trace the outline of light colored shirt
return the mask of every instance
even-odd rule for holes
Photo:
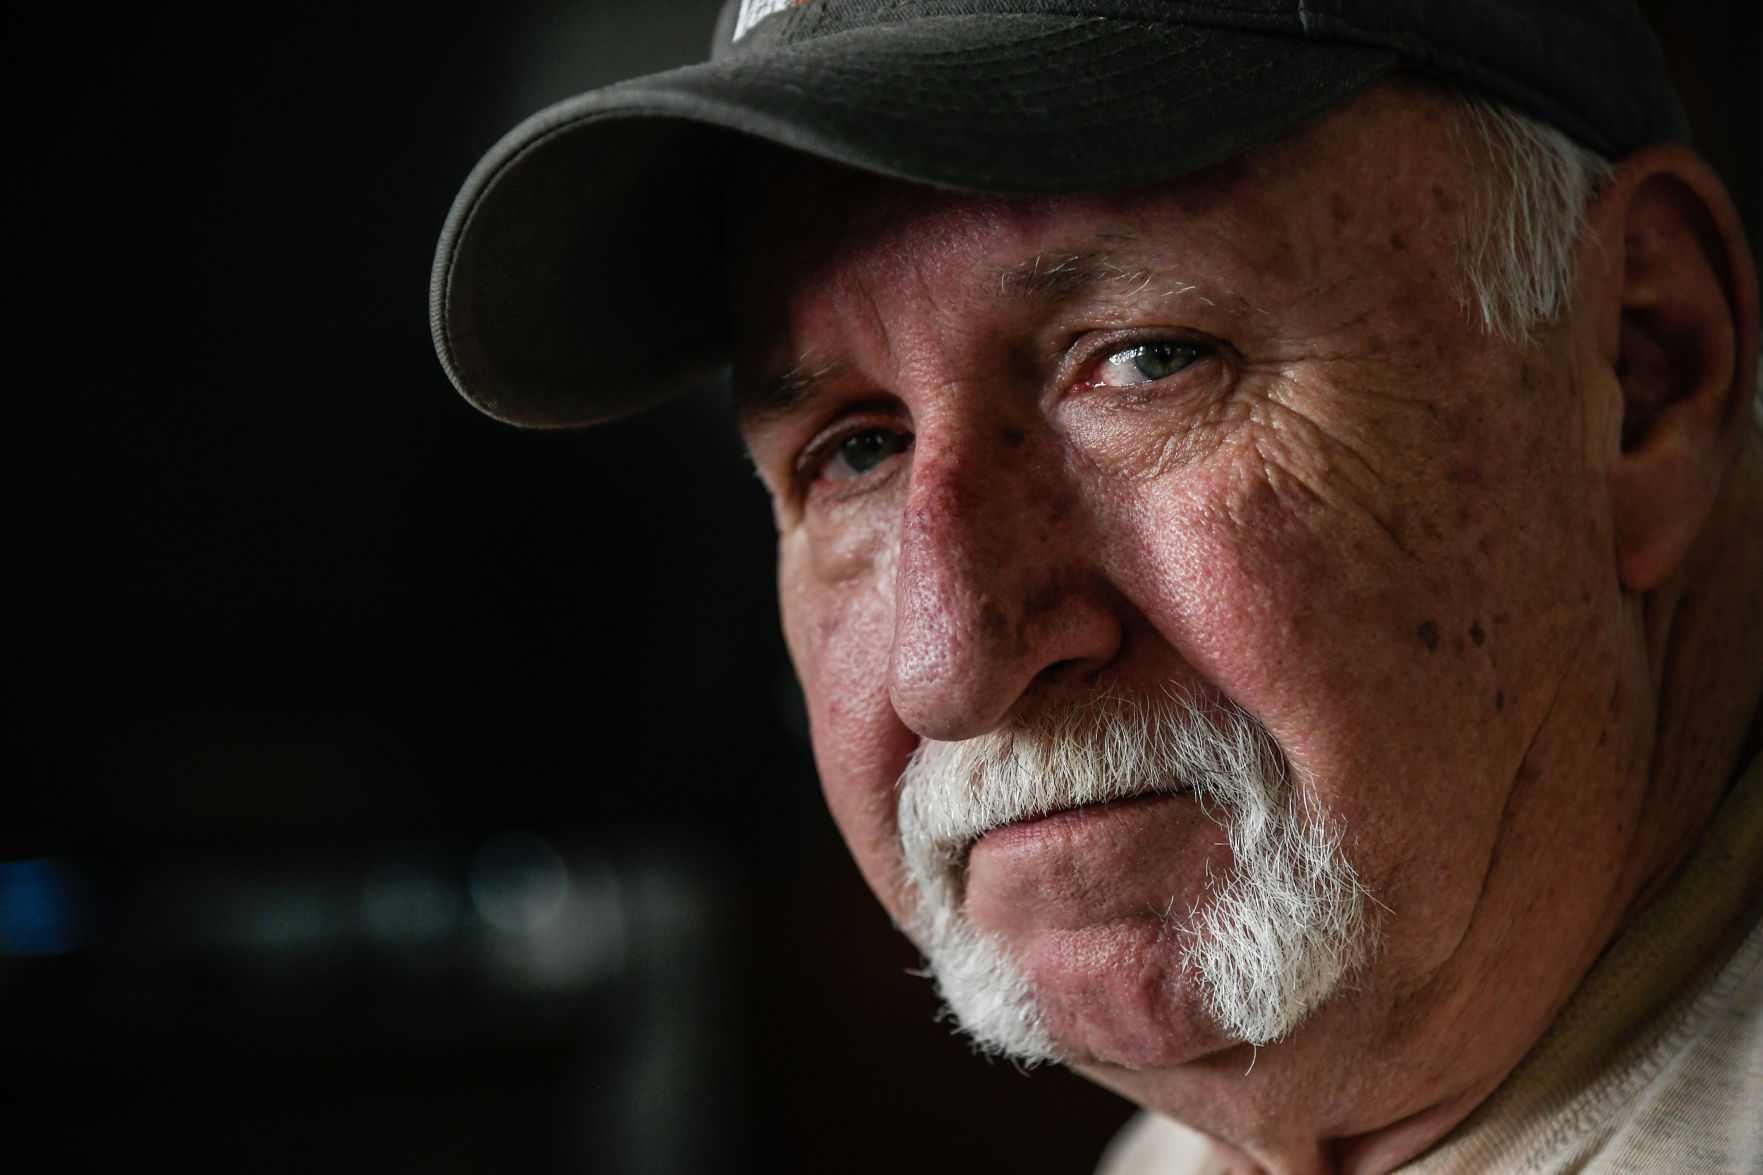
[[[1763,1171],[1763,758],[1735,783],[1690,855],[1664,889],[1606,950],[1542,1038],[1500,1087],[1444,1139],[1400,1169],[1403,1175],[1654,1175],[1661,1172],[1694,1172],[1698,1175],[1757,1175]],[[1222,1175],[1226,1170],[1204,1135],[1157,1115],[1141,1114],[1120,1133],[1104,1157],[1097,1175]]]

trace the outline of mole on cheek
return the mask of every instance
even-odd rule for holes
[[[1429,651],[1436,651],[1439,643],[1439,632],[1435,623],[1431,620],[1427,620],[1420,625],[1417,632],[1419,638]]]

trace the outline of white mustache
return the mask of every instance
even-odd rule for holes
[[[1212,1018],[1241,1040],[1262,1045],[1290,1033],[1371,955],[1377,939],[1366,908],[1374,902],[1340,851],[1340,832],[1294,786],[1287,758],[1267,730],[1240,709],[1205,705],[1173,689],[1160,699],[1102,693],[1060,713],[962,742],[921,744],[900,778],[898,812],[903,862],[918,899],[909,926],[924,949],[946,1004],[982,1049],[1012,1055],[1030,1063],[1059,1056],[1026,977],[1005,946],[975,931],[965,914],[966,855],[974,842],[993,828],[1085,805],[1188,790],[1227,830],[1234,866],[1194,899],[1186,954]]]
[[[1151,795],[1191,791],[1201,798],[1235,806],[1247,779],[1264,779],[1270,764],[1283,765],[1283,759],[1260,726],[1236,709],[1212,714],[1172,690],[1167,698],[1143,700],[1107,691],[1053,716],[960,742],[925,742],[914,753],[899,781],[899,826],[908,869],[921,886],[931,880],[922,874],[960,868],[972,843],[992,829],[1074,808]],[[1283,766],[1277,778],[1264,781],[1273,788],[1284,782]]]

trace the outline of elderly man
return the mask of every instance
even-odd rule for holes
[[[726,7],[713,62],[579,96],[515,130],[470,179],[443,238],[434,291],[438,350],[460,390],[492,414],[526,425],[580,425],[636,409],[731,359],[743,433],[776,510],[782,614],[830,807],[871,887],[928,958],[943,997],[983,1049],[1068,1065],[1149,1109],[1109,1156],[1111,1171],[1757,1171],[1763,1163],[1763,770],[1763,446],[1755,420],[1757,289],[1740,227],[1718,180],[1690,149],[1653,41],[1627,3],[1053,0],[741,0]]]

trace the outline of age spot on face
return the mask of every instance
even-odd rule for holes
[[[1485,635],[1478,620],[1472,622],[1469,632],[1470,637],[1474,644],[1478,646],[1484,645]]]
[[[1419,638],[1429,651],[1436,651],[1439,643],[1439,631],[1436,624],[1431,620],[1427,620],[1420,625],[1417,632]]]
[[[1010,634],[1011,624],[1003,609],[995,602],[987,600],[980,607],[978,617],[980,627],[987,637],[998,640]]]

